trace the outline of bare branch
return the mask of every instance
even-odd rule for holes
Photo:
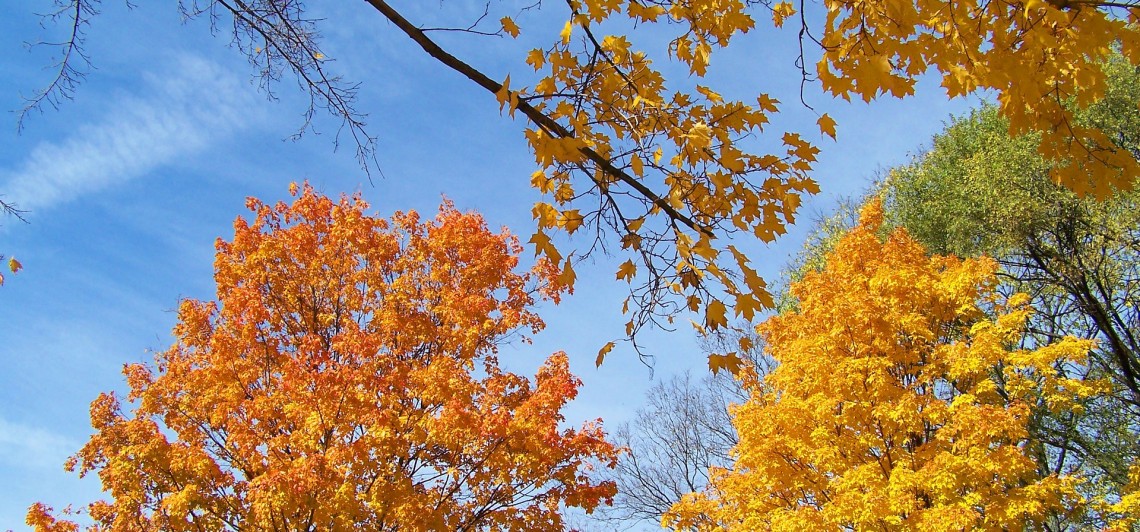
[[[16,204],[7,202],[3,200],[0,200],[0,212],[2,212],[6,215],[14,217],[27,224],[29,222],[23,216],[27,211],[18,208]]]
[[[32,111],[41,111],[45,104],[57,109],[63,100],[72,99],[78,86],[86,76],[86,71],[92,67],[90,59],[83,49],[86,39],[85,28],[89,26],[91,18],[98,14],[97,6],[101,0],[56,0],[56,11],[41,15],[41,27],[56,23],[63,18],[69,21],[69,37],[61,42],[49,42],[43,41],[25,44],[29,49],[39,46],[57,47],[62,51],[51,67],[55,72],[48,85],[33,96],[24,98],[25,104],[18,113],[17,129],[22,131],[27,115]],[[11,212],[5,207],[5,212]]]

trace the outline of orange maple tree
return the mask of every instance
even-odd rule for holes
[[[1084,363],[1091,341],[1067,337],[1045,346],[1017,347],[1030,310],[1023,295],[997,296],[994,261],[926,256],[925,249],[901,229],[880,242],[881,207],[875,202],[864,209],[860,224],[840,240],[821,272],[810,273],[792,287],[800,309],[768,320],[760,328],[768,352],[779,364],[764,380],[744,371],[751,398],[731,411],[739,442],[733,450],[734,467],[712,471],[708,489],[678,502],[663,521],[670,526],[702,530],[1003,530],[1040,529],[1081,508],[1077,477],[1048,471],[1033,460],[1029,423],[1042,408],[1059,413],[1080,409],[1081,399],[1104,391],[1101,383],[1065,377],[1064,366]]]
[[[532,309],[536,295],[559,296],[555,268],[541,264],[529,273],[515,273],[520,245],[508,233],[493,234],[477,214],[461,213],[445,202],[434,221],[421,221],[416,212],[396,213],[389,221],[366,215],[367,204],[357,196],[333,201],[305,185],[291,204],[269,205],[250,198],[253,222],[238,217],[232,242],[217,241],[216,269],[217,301],[186,300],[180,305],[173,346],[155,357],[154,366],[126,365],[129,408],[113,393],[104,393],[90,406],[95,435],[66,465],[84,475],[95,471],[111,498],[65,514],[89,513],[93,530],[562,530],[562,507],[594,508],[614,495],[613,483],[592,481],[587,473],[597,463],[612,467],[617,454],[596,421],[575,430],[562,428],[560,410],[575,395],[580,382],[569,372],[565,354],[555,354],[539,369],[534,382],[499,368],[495,346],[508,335],[538,331],[544,324]],[[39,503],[29,510],[27,522],[39,531],[77,529],[77,524],[54,517],[52,509]]]

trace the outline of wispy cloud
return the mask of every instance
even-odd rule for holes
[[[197,57],[179,56],[162,72],[150,73],[137,91],[110,99],[102,117],[76,127],[71,135],[57,142],[44,142],[33,148],[25,159],[12,168],[0,169],[0,191],[7,201],[29,211],[42,211],[115,184],[138,178],[178,158],[203,152],[214,144],[225,141],[235,133],[264,119],[253,90],[220,66]]]
[[[78,442],[42,428],[25,425],[8,421],[0,416],[0,465],[11,467],[47,468],[54,470],[60,468],[69,456],[76,452],[79,448]]]

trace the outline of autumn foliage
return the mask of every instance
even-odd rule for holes
[[[491,94],[502,113],[527,120],[524,136],[537,165],[529,181],[544,197],[531,208],[537,227],[529,240],[536,252],[562,268],[562,283],[574,283],[573,258],[589,250],[570,250],[557,235],[590,229],[590,249],[615,248],[621,261],[614,274],[628,284],[626,335],[632,341],[643,327],[672,322],[689,311],[699,333],[726,329],[735,317],[750,321],[775,303],[749,249],[782,235],[795,220],[804,196],[819,192],[814,172],[821,141],[842,139],[843,128],[805,88],[813,85],[829,97],[866,100],[914,95],[920,78],[937,79],[948,97],[982,93],[993,97],[1011,135],[1034,133],[1034,149],[1051,164],[1051,178],[1080,194],[1102,198],[1133,187],[1140,165],[1121,139],[1080,119],[1080,113],[1107,94],[1103,61],[1116,53],[1132,66],[1140,63],[1140,5],[1133,0],[704,0],[567,0],[563,2],[503,2],[472,21],[467,10],[448,3],[438,9],[449,28],[425,23],[415,8],[382,0],[367,0],[377,14],[377,31],[399,31],[440,64],[471,80],[474,89]],[[376,144],[356,106],[358,84],[342,78],[321,39],[323,25],[335,25],[299,2],[286,0],[202,1],[180,6],[183,16],[231,24],[229,35],[267,85],[279,81],[283,72],[292,71],[310,95],[309,117],[320,106],[337,116],[355,141],[365,169]],[[752,46],[797,67],[798,93],[779,94],[772,84],[760,83],[741,94],[711,75],[724,48]],[[435,37],[441,28],[464,33],[528,39],[513,68],[486,72],[475,67],[478,57]],[[86,0],[62,0],[56,18],[71,21],[73,40],[63,44],[66,57],[81,57],[82,32],[94,14]],[[64,60],[53,83],[32,100],[26,110],[71,94],[80,74]],[[730,369],[739,366],[744,348],[709,359],[712,367]],[[796,125],[784,112],[801,102],[818,115]],[[765,42],[740,44],[749,32],[764,33]],[[539,8],[557,11],[553,19],[527,16]],[[606,343],[597,356],[600,363],[614,346]]]
[[[744,373],[750,398],[731,412],[740,441],[733,450],[733,468],[714,470],[708,489],[678,502],[664,520],[675,528],[762,530],[1005,530],[1036,529],[1081,507],[1078,478],[1042,471],[1031,456],[1029,423],[1042,408],[1058,413],[1079,409],[1081,400],[1101,391],[1100,383],[1067,378],[1057,368],[1082,362],[1092,342],[1068,337],[1044,347],[1017,348],[1029,312],[1024,296],[1001,297],[996,293],[995,262],[930,256],[901,229],[880,242],[881,207],[874,203],[864,209],[859,225],[840,240],[821,271],[810,273],[791,287],[800,309],[770,319],[759,328],[770,354],[779,364],[764,380]]]
[[[548,46],[530,50],[525,59],[539,76],[532,86],[519,87],[520,71],[508,76],[497,94],[500,106],[521,111],[532,123],[526,135],[539,167],[531,183],[548,197],[533,208],[538,230],[532,241],[539,252],[556,261],[563,259],[546,234],[554,229],[573,233],[584,221],[606,226],[628,255],[616,275],[631,284],[629,333],[653,320],[652,311],[681,308],[696,312],[698,331],[723,329],[733,316],[748,319],[774,304],[764,281],[755,273],[755,258],[738,251],[739,234],[770,242],[793,224],[803,195],[819,192],[812,175],[821,139],[837,137],[837,122],[825,112],[802,131],[771,128],[795,95],[773,94],[769,85],[741,95],[732,95],[706,78],[720,51],[752,31],[766,31],[773,42],[765,53],[780,50],[781,37],[799,40],[799,56],[785,59],[801,66],[804,82],[817,82],[825,93],[846,99],[911,96],[921,75],[934,75],[950,98],[985,90],[994,96],[1012,134],[1038,132],[1037,151],[1055,164],[1051,177],[1082,195],[1109,196],[1115,190],[1131,188],[1139,167],[1131,151],[1116,138],[1077,119],[1075,113],[1105,96],[1106,84],[1101,64],[1115,48],[1134,66],[1140,61],[1139,7],[1132,3],[1056,0],[947,1],[943,0],[822,1],[662,0],[569,0],[565,25]],[[734,352],[709,362],[722,368],[740,363]],[[504,17],[503,29],[513,36],[527,29]],[[680,65],[688,77],[669,74],[662,64]],[[578,206],[597,204],[600,195],[602,207],[586,211]],[[634,28],[626,34],[606,33],[615,28]],[[758,145],[748,140],[755,135],[766,140]]]
[[[535,332],[544,325],[531,308],[538,291],[558,294],[549,271],[515,273],[519,244],[510,235],[491,233],[478,215],[461,213],[445,203],[434,220],[422,221],[415,212],[395,214],[389,221],[369,216],[360,197],[331,200],[304,186],[291,204],[270,205],[251,199],[252,222],[238,218],[232,242],[217,241],[216,273],[217,301],[184,300],[179,309],[174,346],[156,356],[153,366],[127,365],[128,404],[112,393],[102,394],[90,407],[95,434],[67,465],[81,474],[97,473],[110,498],[66,514],[87,512],[98,530],[561,530],[561,507],[592,509],[614,495],[614,485],[591,480],[587,474],[594,462],[612,466],[617,453],[596,422],[575,430],[560,428],[560,409],[575,395],[580,382],[569,373],[565,354],[552,355],[532,381],[499,368],[495,346],[509,334]],[[53,517],[50,507],[35,505],[27,519],[37,530],[69,530],[73,525]]]

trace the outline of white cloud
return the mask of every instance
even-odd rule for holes
[[[79,450],[79,443],[63,436],[37,427],[10,422],[0,416],[0,464],[12,467],[60,469],[69,456]]]
[[[236,132],[265,119],[254,90],[218,65],[196,57],[182,56],[172,61],[167,71],[145,75],[143,85],[134,93],[111,98],[102,117],[76,127],[73,133],[59,141],[39,143],[15,169],[0,170],[0,188],[5,200],[27,211],[42,211],[104,188],[138,178],[180,157],[197,154],[229,138]]]

